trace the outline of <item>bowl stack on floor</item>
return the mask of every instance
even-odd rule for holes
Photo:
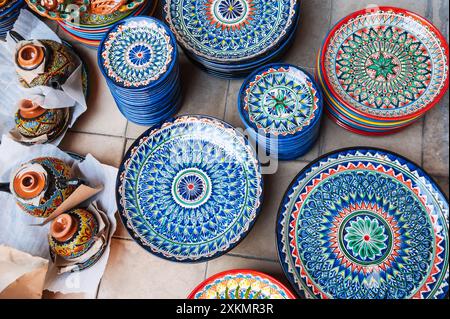
[[[181,90],[177,48],[175,37],[161,21],[148,17],[134,17],[128,18],[117,24],[108,32],[99,47],[98,52],[98,63],[119,109],[127,119],[139,125],[150,126],[161,122],[172,116],[177,110],[181,102]]]
[[[165,20],[175,34],[178,42],[188,57],[201,68],[212,75],[229,79],[245,77],[254,70],[270,62],[278,59],[292,43],[296,32],[299,16],[300,1],[294,0],[283,0],[279,1],[265,0],[221,0],[217,1],[203,0],[164,0],[164,7]]]
[[[353,132],[366,135],[383,135],[396,132],[415,122],[438,103],[448,89],[448,60],[449,52],[448,45],[439,30],[425,19],[414,13],[401,9],[389,7],[382,7],[372,11],[358,11],[345,18],[334,27],[328,35],[318,56],[316,77],[322,86],[327,104],[327,113],[337,124]]]

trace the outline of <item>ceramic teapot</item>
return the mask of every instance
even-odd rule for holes
[[[73,50],[66,45],[50,40],[38,40],[26,41],[21,35],[14,31],[10,31],[10,35],[17,43],[15,58],[16,69],[19,77],[19,81],[23,87],[28,88],[39,86],[48,86],[57,89],[61,89],[61,87],[75,70],[79,65],[80,62]]]
[[[90,212],[84,209],[73,209],[66,213],[60,215],[53,220],[50,229],[48,237],[49,245],[52,252],[66,259],[71,259],[78,258],[90,249],[94,243],[99,229],[99,223],[95,216]]]
[[[48,141],[52,141],[60,135],[68,125],[70,117],[70,108],[45,109],[33,101],[26,99],[19,100],[18,109],[15,115],[15,120],[16,128],[21,135],[27,138],[36,138],[47,134]]]
[[[43,157],[34,159],[22,165],[13,175],[10,183],[0,184],[0,191],[5,191],[9,192],[15,197],[17,205],[24,211],[32,216],[45,218],[55,211],[58,206],[72,194],[79,185],[84,182],[79,179],[71,177],[71,169],[65,162],[57,158],[47,157]]]

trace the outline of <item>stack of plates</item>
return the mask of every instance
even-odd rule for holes
[[[286,64],[271,64],[258,69],[245,80],[241,88],[238,98],[238,108],[240,117],[246,128],[248,133],[258,144],[264,148],[268,154],[282,160],[288,160],[297,158],[308,152],[318,138],[323,108],[323,101],[321,92],[314,80],[308,73],[292,65]]]
[[[115,23],[128,17],[143,15],[145,14],[152,15],[156,9],[158,0],[144,0],[142,4],[131,10],[123,12],[117,11],[111,14],[103,15],[99,15],[86,13],[81,15],[79,24],[73,21],[58,20],[58,23],[67,34],[79,42],[91,47],[97,47],[105,35],[112,26]]]
[[[281,204],[277,221],[277,234],[279,258],[285,273],[301,297],[326,299],[330,298],[343,299],[417,299],[444,298],[449,291],[449,219],[449,208],[448,201],[434,181],[419,167],[401,156],[378,149],[357,148],[337,151],[317,159],[298,174],[287,191]]]
[[[180,45],[191,60],[207,72],[213,75],[225,78],[240,78],[246,76],[256,69],[280,57],[293,41],[297,27],[299,16],[300,0],[282,0],[278,1],[266,0],[165,0],[164,12],[166,21],[175,34]]]
[[[20,13],[20,9],[24,6],[24,0],[9,0],[0,6],[0,40],[6,41],[5,40],[8,32],[12,29],[14,24]]]
[[[220,256],[236,246],[246,235],[253,225],[261,209],[263,184],[260,164],[252,147],[245,138],[243,134],[223,121],[210,117],[189,115],[172,119],[158,126],[154,126],[138,138],[125,155],[118,174],[116,198],[119,212],[124,225],[135,240],[148,251],[162,258],[180,262],[199,262]]]
[[[119,109],[128,120],[140,125],[150,126],[161,122],[172,116],[177,110],[181,102],[181,91],[177,49],[175,37],[161,21],[148,17],[135,17],[125,19],[117,24],[108,32],[98,48],[98,63]]]
[[[396,132],[415,122],[429,110],[436,105],[446,92],[449,84],[448,45],[439,30],[428,21],[414,13],[401,9],[389,7],[381,7],[371,11],[365,10],[355,12],[338,23],[328,35],[318,56],[317,77],[323,88],[329,116],[339,125],[353,132],[368,135],[382,135]]]

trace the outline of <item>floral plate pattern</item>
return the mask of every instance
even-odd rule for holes
[[[117,84],[126,87],[144,87],[161,78],[174,65],[175,45],[175,41],[166,27],[149,19],[141,18],[132,18],[127,20],[127,22],[116,25],[116,27],[108,33],[107,38],[102,42],[101,63],[107,76]]]
[[[196,56],[200,56],[212,61],[226,62],[240,61],[258,57],[276,47],[282,43],[295,23],[295,19],[299,9],[298,0],[282,0],[278,1],[266,0],[165,0],[164,12],[167,23],[175,34],[180,45]]]
[[[219,120],[203,116],[182,116],[149,130],[141,136],[129,150],[125,157],[120,169],[117,182],[117,201],[122,221],[134,239],[147,250],[159,256],[173,261],[188,262],[197,262],[215,257],[234,247],[246,234],[253,224],[260,210],[262,198],[262,179],[259,163],[252,148],[241,134],[229,125]]]
[[[246,84],[241,95],[243,99],[243,110],[250,123],[255,129],[262,130],[266,133],[274,136],[283,135],[292,135],[301,131],[319,118],[318,113],[320,113],[321,103],[321,95],[318,88],[312,78],[301,70],[293,66],[285,65],[271,65],[264,69],[264,71],[255,73],[246,80]]]
[[[363,148],[342,150],[322,157],[308,166],[296,177],[286,193],[281,205],[277,225],[277,235],[280,260],[287,276],[299,294],[308,298],[370,299],[443,298],[448,292],[448,225],[449,209],[448,202],[436,184],[421,169],[400,156],[380,150]]]
[[[191,299],[296,299],[294,295],[285,287],[279,282],[266,274],[250,270],[233,270],[220,273],[206,280],[197,287],[193,291],[188,298]]]
[[[413,117],[431,108],[442,96],[448,88],[448,46],[444,38],[436,28],[423,18],[411,12],[402,9],[382,7],[374,11],[359,11],[347,17],[333,29],[325,42],[321,57],[321,66],[325,75],[326,84],[337,99],[357,113],[376,119],[404,119]]]

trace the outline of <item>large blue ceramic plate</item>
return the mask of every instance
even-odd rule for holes
[[[402,299],[407,298],[443,298],[448,292],[449,285],[448,254],[449,204],[439,188],[424,171],[403,157],[378,149],[357,148],[342,150],[323,156],[308,166],[296,177],[287,191],[281,204],[277,224],[277,236],[280,261],[288,278],[301,296],[309,298]]]
[[[120,168],[117,181],[117,202],[122,220],[131,235],[143,248],[156,255],[173,261],[186,262],[198,262],[219,256],[232,248],[247,234],[259,213],[262,202],[262,189],[263,185],[259,162],[252,147],[242,134],[229,125],[217,119],[203,116],[183,116],[150,129],[141,136],[129,149]]]
[[[241,61],[256,58],[278,47],[292,31],[299,8],[299,0],[282,0],[278,1],[268,0],[165,0],[165,19],[175,34],[180,45],[194,55],[203,57],[209,60],[223,63]]]
[[[121,87],[132,88],[143,88],[156,85],[164,80],[166,76],[170,73],[177,60],[177,53],[175,37],[163,23],[156,19],[149,17],[134,17],[125,19],[117,24],[106,34],[99,47],[98,52],[99,66],[105,76],[115,84]]]
[[[314,80],[308,73],[292,65],[286,64],[270,64],[259,69],[249,76],[243,84],[240,91],[238,101],[238,108],[241,118],[246,124],[254,129],[274,136],[289,137],[297,136],[305,133],[312,129],[321,118],[323,107],[323,101],[321,92]]]

